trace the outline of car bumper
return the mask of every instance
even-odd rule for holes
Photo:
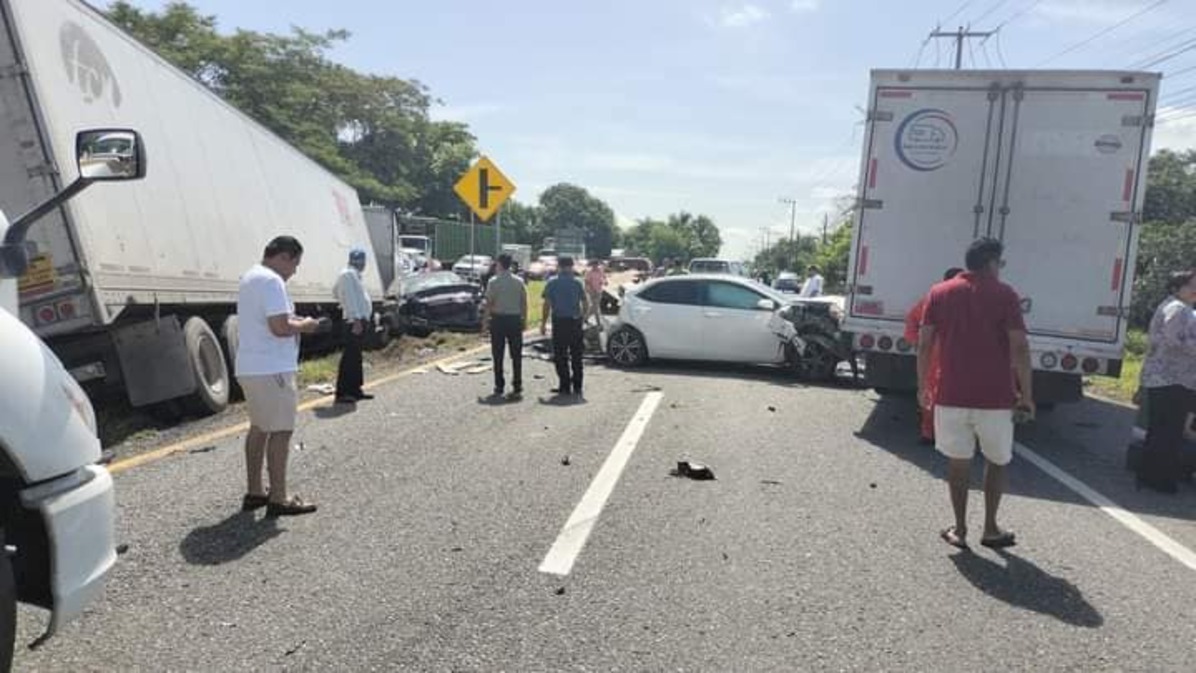
[[[48,631],[52,633],[65,622],[80,613],[103,589],[107,577],[116,562],[115,539],[115,497],[112,477],[104,467],[87,466],[65,476],[28,488],[21,492],[21,504],[25,509],[38,513],[45,527],[47,548],[50,564],[50,586],[53,602],[51,622]]]

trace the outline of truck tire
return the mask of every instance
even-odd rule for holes
[[[195,392],[185,399],[190,411],[200,415],[210,415],[221,412],[228,406],[231,389],[231,379],[225,356],[218,339],[206,322],[200,317],[192,317],[187,319],[184,325],[184,335],[189,361],[197,383]]]
[[[3,547],[3,536],[0,532],[0,673],[6,673],[12,669],[15,641],[15,633],[17,617],[17,591],[11,559]]]
[[[230,375],[230,401],[243,400],[243,393],[235,377],[235,361],[239,343],[238,319],[235,314],[227,317],[221,326],[221,336],[224,349],[227,368]]]

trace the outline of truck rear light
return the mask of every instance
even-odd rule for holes
[[[859,339],[859,345],[861,349],[869,350],[875,347],[876,343],[875,338],[871,335],[862,335]]]
[[[878,346],[881,350],[886,351],[891,351],[894,346],[894,342],[892,338],[888,336],[882,336],[878,342]]]
[[[1098,359],[1089,357],[1084,359],[1082,363],[1082,368],[1085,373],[1090,374],[1094,374],[1100,370],[1100,363]]]
[[[897,350],[902,353],[908,353],[912,349],[912,345],[904,338],[899,338],[897,342]]]
[[[1043,353],[1040,358],[1040,365],[1045,369],[1053,369],[1059,365],[1059,359],[1057,355],[1053,353]]]
[[[59,316],[53,305],[44,305],[36,309],[36,320],[39,325],[44,325],[56,322]]]
[[[1067,371],[1073,371],[1080,365],[1077,357],[1071,354],[1068,354],[1062,357],[1061,364],[1063,369]]]
[[[74,300],[68,299],[58,303],[56,311],[59,320],[71,320],[77,316],[77,307]]]

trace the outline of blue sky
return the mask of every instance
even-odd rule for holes
[[[435,116],[468,122],[481,147],[518,186],[517,199],[530,202],[547,186],[563,180],[580,184],[608,202],[624,224],[646,216],[660,217],[682,209],[711,215],[722,229],[726,256],[747,257],[769,228],[773,237],[788,233],[789,207],[778,202],[781,196],[796,198],[798,229],[816,232],[836,196],[850,192],[855,183],[869,68],[912,66],[928,31],[938,23],[984,30],[1006,23],[999,36],[965,54],[965,66],[1007,63],[1012,68],[1122,68],[1196,44],[1196,0],[608,0],[584,3],[567,0],[512,0],[505,3],[470,0],[190,0],[202,13],[216,15],[222,30],[288,31],[291,25],[311,30],[345,28],[354,36],[332,56],[357,70],[419,79],[444,103]],[[1151,68],[1166,73],[1162,105],[1196,109],[1196,48],[1192,49]],[[1155,147],[1196,147],[1196,118],[1177,112],[1156,131]],[[921,50],[920,66],[948,65],[948,41],[932,41]],[[133,0],[136,5],[156,10],[166,4],[163,0]]]

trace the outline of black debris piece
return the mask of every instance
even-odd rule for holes
[[[561,596],[566,594],[566,590],[565,587],[559,587],[555,592],[556,595]]]
[[[126,554],[129,550],[129,546],[127,543],[123,543],[118,545],[115,550],[118,555],[122,555]]]
[[[192,449],[188,452],[194,454],[206,453],[211,452],[217,450],[217,446],[213,445],[212,445],[202,447],[198,448]]]
[[[699,481],[710,480],[715,480],[716,478],[710,467],[699,463],[692,463],[688,461],[678,461],[676,469],[669,473],[673,476],[686,478]]]
[[[571,460],[570,456],[564,456],[561,460],[561,464],[564,466],[568,466],[571,465]]]
[[[760,484],[769,485],[781,485],[782,483],[781,481],[775,480],[761,480]]]
[[[769,412],[776,413],[777,410],[775,406],[769,406],[768,409]]]

